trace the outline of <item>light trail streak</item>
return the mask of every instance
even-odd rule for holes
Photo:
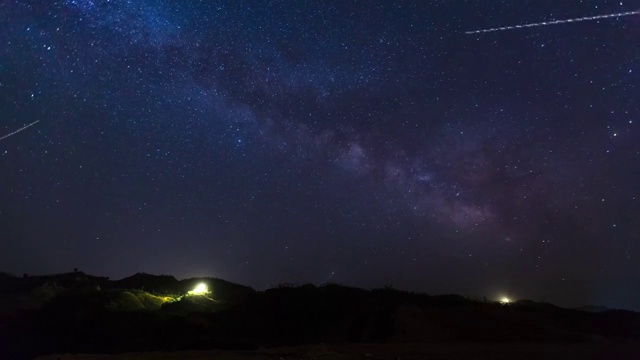
[[[40,121],[38,120],[36,121],[24,126],[21,128],[15,131],[0,137],[0,141],[1,141],[22,131],[38,123]]]
[[[593,16],[577,18],[559,20],[555,20],[542,22],[500,27],[476,30],[470,31],[466,31],[465,34],[472,34],[493,32],[534,27],[551,25],[569,23],[588,21],[609,18],[614,18],[627,16],[640,15],[640,10],[635,10],[635,11]]]

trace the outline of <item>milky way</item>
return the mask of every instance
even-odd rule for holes
[[[1,135],[39,120],[38,126],[0,142],[0,232],[2,236],[0,269],[16,273],[58,272],[76,268],[117,278],[139,271],[187,276],[215,276],[261,288],[280,283],[335,282],[364,287],[392,286],[423,292],[534,298],[571,306],[592,303],[640,309],[638,245],[640,234],[640,148],[638,143],[640,23],[637,17],[620,17],[559,27],[532,26],[528,31],[464,35],[467,29],[491,29],[496,24],[626,13],[638,8],[633,3],[610,1],[564,5],[556,1],[523,1],[498,5],[483,1],[442,1],[406,3],[328,2],[297,4],[278,2],[119,0],[10,1],[0,3],[0,83]]]

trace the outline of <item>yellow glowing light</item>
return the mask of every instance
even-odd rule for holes
[[[511,299],[510,299],[507,297],[503,297],[500,299],[500,303],[503,304],[507,304],[511,303]]]
[[[208,289],[207,285],[205,283],[201,283],[197,285],[193,290],[189,291],[189,294],[194,295],[204,295],[208,293],[209,292]]]

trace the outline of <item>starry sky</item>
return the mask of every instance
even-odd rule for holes
[[[545,0],[337,1],[1,0],[0,9],[0,137],[38,122],[0,141],[0,269],[17,274],[63,273],[72,269],[118,278],[138,272],[173,274],[178,277],[215,276],[261,289],[282,283],[338,283],[368,288],[388,285],[405,290],[478,296],[526,298],[569,306],[595,304],[640,310],[640,15],[475,34],[464,31],[639,10],[640,1],[567,1]]]

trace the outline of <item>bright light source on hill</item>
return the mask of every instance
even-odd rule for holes
[[[205,283],[201,283],[197,285],[193,290],[189,291],[189,294],[194,295],[204,295],[208,293],[209,292],[208,289],[207,285]]]
[[[507,297],[503,297],[500,299],[500,303],[503,304],[507,304],[511,303],[511,299],[510,299]]]

